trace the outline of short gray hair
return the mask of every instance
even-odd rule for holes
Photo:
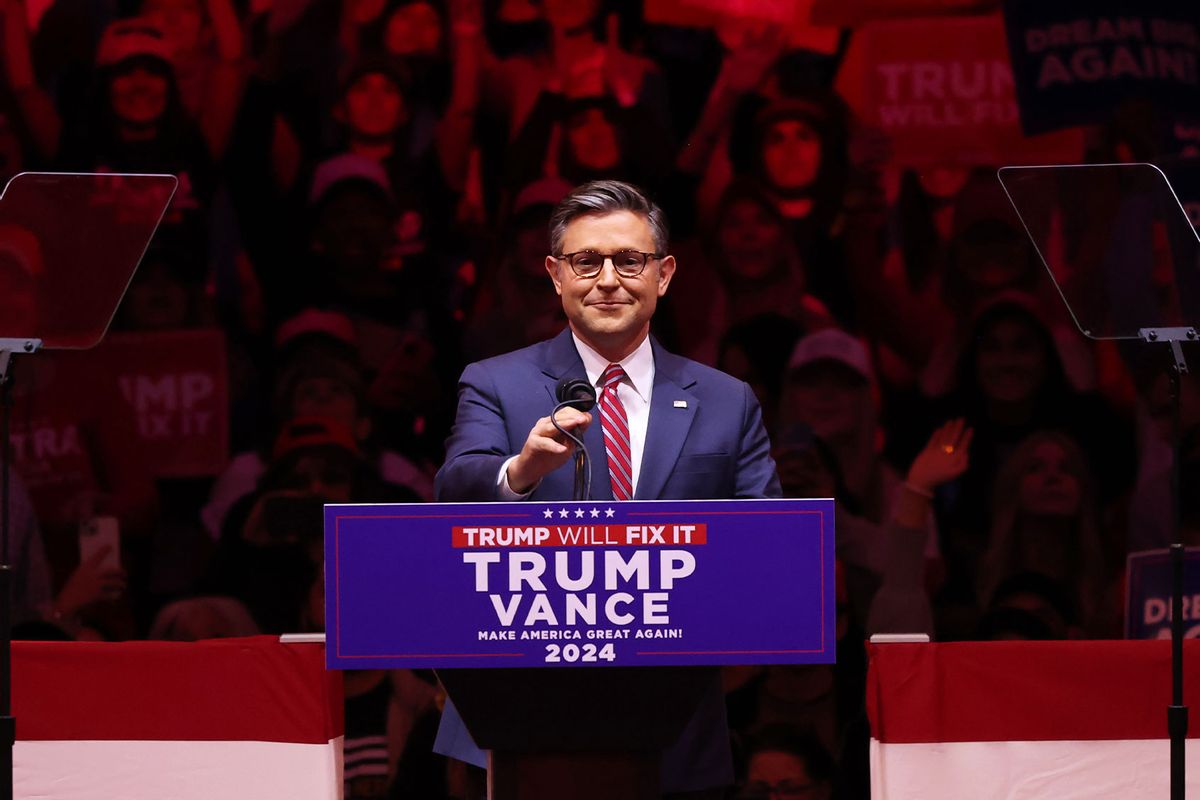
[[[667,253],[669,233],[665,215],[660,207],[652,201],[637,187],[628,183],[612,180],[599,180],[584,184],[576,188],[559,203],[552,214],[549,225],[551,252],[555,255],[561,254],[566,228],[574,220],[582,216],[606,214],[621,211],[629,211],[644,217],[649,225],[654,240],[655,254],[661,256]]]

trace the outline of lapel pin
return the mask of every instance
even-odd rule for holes
[[[678,408],[687,408],[688,404],[686,400],[674,400],[673,403],[673,407]]]

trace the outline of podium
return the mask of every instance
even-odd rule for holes
[[[495,800],[660,798],[664,754],[677,755],[681,736],[690,744],[723,720],[719,665],[832,663],[836,655],[832,500],[745,500],[361,505],[330,505],[325,508],[327,658],[330,669],[397,667],[436,669],[457,712],[444,719],[468,746],[488,750],[489,796]]]
[[[655,800],[660,797],[660,753],[676,741],[708,690],[721,681],[718,668],[619,668],[569,670],[476,669],[437,671],[478,746],[489,751],[489,796],[497,800],[508,798],[551,798]]]

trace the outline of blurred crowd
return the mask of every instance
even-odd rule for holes
[[[1125,554],[1171,541],[1168,364],[1079,336],[988,165],[939,164],[912,170],[891,162],[887,138],[860,121],[832,86],[852,30],[843,31],[832,54],[794,48],[780,29],[750,22],[713,29],[647,23],[638,3],[574,0],[59,0],[46,7],[0,0],[0,181],[27,170],[175,173],[180,187],[113,324],[116,331],[220,330],[229,368],[228,464],[217,475],[156,477],[130,446],[130,419],[86,384],[39,394],[39,383],[64,357],[50,352],[18,365],[10,562],[16,564],[18,634],[31,638],[198,638],[323,629],[321,502],[428,502],[455,407],[456,379],[466,363],[552,337],[566,322],[544,270],[550,210],[577,183],[606,176],[638,183],[666,209],[679,272],[653,323],[663,346],[747,380],[761,402],[787,497],[837,497],[839,663],[835,666],[730,668],[725,674],[731,731],[743,778],[737,797],[866,797],[863,637],[874,632],[926,632],[938,640],[1120,637]],[[429,752],[443,696],[431,672],[346,672],[346,797],[471,797],[480,776]],[[1183,384],[1183,536],[1199,544],[1200,408],[1191,379]],[[1136,129],[1118,121],[1088,131],[1085,158],[1096,163],[1152,157]],[[119,520],[121,568],[78,552],[79,523],[101,514]],[[43,437],[25,423],[51,404],[76,417],[69,436]]]

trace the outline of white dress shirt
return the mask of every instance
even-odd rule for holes
[[[636,493],[646,438],[655,371],[652,347],[648,335],[635,350],[619,362],[626,374],[617,387],[618,398],[624,407],[628,418],[633,491]],[[600,379],[609,362],[584,342],[572,330],[572,338],[582,361],[588,380],[597,390],[597,399],[600,394]],[[508,464],[517,456],[513,455],[502,464],[497,481],[501,499],[518,500],[528,496],[536,486],[523,494],[514,493],[507,481]],[[606,451],[588,453],[592,461],[593,482],[609,479]],[[599,411],[594,410],[592,425],[600,425]]]

